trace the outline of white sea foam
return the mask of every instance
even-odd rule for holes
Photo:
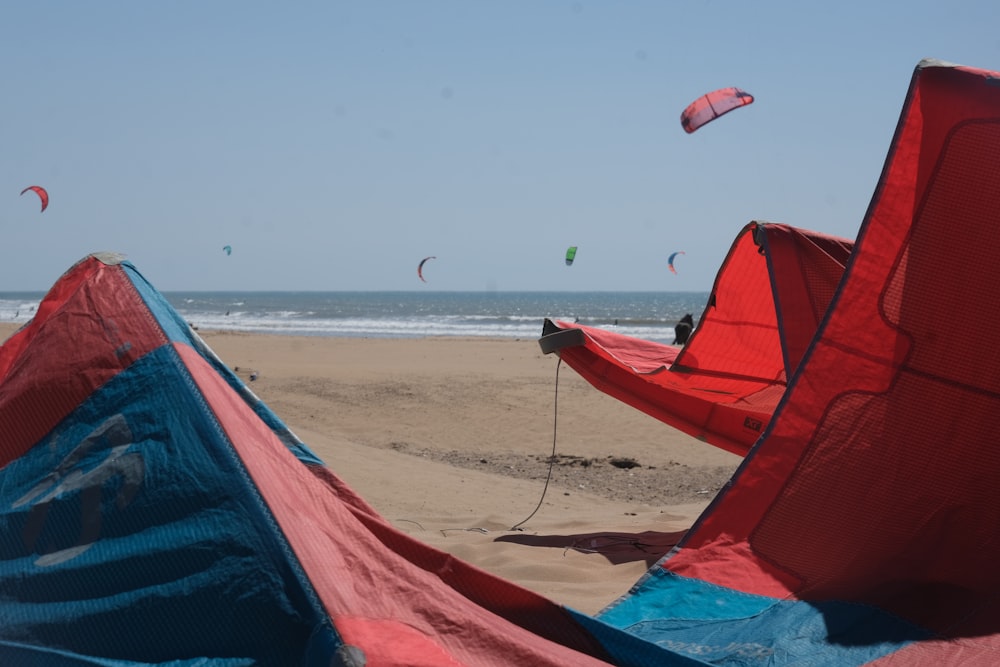
[[[629,336],[660,342],[672,342],[674,324],[686,311],[698,318],[709,295],[702,293],[512,293],[338,292],[236,293],[193,292],[163,294],[183,318],[200,329],[308,336],[402,338],[437,336],[452,337],[490,337],[536,339],[541,335],[544,319],[549,318],[612,329]],[[0,293],[0,321],[26,323],[34,314],[43,295],[31,293]]]

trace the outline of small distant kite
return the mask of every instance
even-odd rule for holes
[[[683,251],[678,251],[671,254],[668,259],[668,268],[672,273],[677,274],[676,269],[674,265],[674,261],[677,256],[687,254]]]
[[[567,249],[565,257],[565,262],[567,266],[571,266],[573,264],[577,251],[577,246],[572,246]]]
[[[49,200],[49,196],[46,190],[40,186],[29,186],[20,192],[21,195],[29,191],[35,192],[41,200],[41,211],[43,212],[47,207]]]
[[[232,252],[232,248],[230,245],[226,245],[222,248],[228,257]]]
[[[417,273],[421,281],[426,282],[428,281],[423,277],[422,270],[426,261],[437,258],[434,256],[429,256],[421,260],[418,266]]]
[[[694,101],[681,113],[681,123],[684,130],[688,133],[692,133],[704,125],[729,112],[754,102],[754,96],[738,88],[728,87],[705,94]]]

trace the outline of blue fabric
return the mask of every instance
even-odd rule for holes
[[[845,666],[861,665],[898,650],[909,643],[929,638],[929,633],[874,607],[854,603],[789,601],[748,594],[654,568],[635,589],[599,614],[599,620],[663,648],[714,665],[740,666],[761,665],[776,666],[808,664]]]
[[[3,664],[13,667],[139,667],[152,664],[132,661],[112,660],[99,657],[80,655],[50,648],[42,648],[0,641],[0,656],[3,660]],[[194,660],[171,661],[154,663],[156,667],[252,667],[254,663],[249,659],[214,659],[210,661],[199,658]]]
[[[187,344],[200,353],[292,452],[303,462],[316,465],[323,465],[323,461],[285,425],[283,421],[245,385],[243,381],[230,369],[217,356],[179,315],[159,291],[151,286],[132,264],[126,261],[121,265],[148,308],[159,324],[168,340]]]
[[[604,622],[570,609],[569,611],[573,618],[601,644],[616,666],[621,667],[696,667],[710,664],[675,651],[666,649],[647,639],[628,634]]]
[[[300,655],[312,635],[314,647],[338,641],[315,594],[251,481],[173,348],[164,346],[142,358],[95,393],[46,438],[4,469],[0,496],[0,664],[34,664],[27,658],[33,645],[46,656],[36,664],[65,665],[91,664],[81,656],[100,655],[97,665],[112,665],[128,656],[132,664],[264,665],[323,664],[317,656]]]

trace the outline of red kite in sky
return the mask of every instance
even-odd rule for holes
[[[34,191],[39,197],[41,201],[41,211],[44,211],[47,207],[49,199],[47,191],[42,186],[30,186],[21,191],[21,195],[28,191]]]

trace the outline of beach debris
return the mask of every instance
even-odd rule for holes
[[[583,553],[591,553],[607,555],[612,552],[625,552],[636,550],[648,554],[663,555],[678,542],[672,534],[666,534],[654,536],[650,534],[638,535],[609,533],[604,535],[592,536],[576,540],[565,546],[563,557],[571,550]],[[637,516],[636,512],[625,512],[625,515]],[[646,541],[639,537],[655,538]]]
[[[489,530],[485,528],[481,527],[469,527],[467,528],[453,528],[439,529],[443,536],[447,537],[447,532],[453,531],[478,532],[484,534],[488,534]]]
[[[20,194],[22,195],[29,191],[35,192],[41,200],[41,211],[44,212],[48,205],[49,201],[49,196],[46,189],[40,186],[32,185],[23,189]]]
[[[704,125],[729,112],[750,104],[754,102],[754,96],[736,87],[727,87],[703,95],[691,103],[681,114],[681,123],[684,130],[688,133],[692,133]]]
[[[634,459],[627,457],[609,457],[609,463],[613,466],[622,469],[629,469],[637,467],[640,467],[641,464]]]
[[[597,462],[597,459],[568,454],[555,454],[544,457],[544,460],[548,463],[552,463],[564,466],[576,466],[589,467]],[[534,458],[541,460],[543,457],[537,455]]]
[[[252,371],[249,376],[249,380],[252,382],[256,381],[258,377],[258,372],[256,371]]]

